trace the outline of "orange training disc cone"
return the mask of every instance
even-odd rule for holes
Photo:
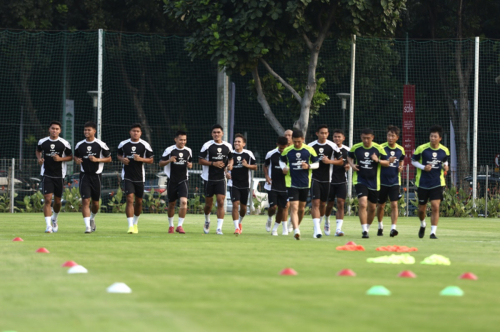
[[[356,276],[356,273],[353,271],[349,269],[345,269],[340,271],[336,274],[339,276],[349,276],[353,277]]]
[[[42,248],[37,249],[36,252],[39,253],[49,253],[49,251],[47,249],[42,247]]]
[[[405,270],[398,274],[398,277],[409,278],[416,278],[416,274],[409,270]]]
[[[347,245],[356,245],[356,243],[352,241],[350,241],[345,244]]]
[[[11,241],[19,242],[17,241],[21,242],[24,241],[22,238],[18,237],[15,238]]]
[[[69,261],[65,262],[63,265],[62,263],[62,267],[73,267],[79,264],[75,263],[77,262],[72,261]]]
[[[470,272],[469,272],[462,274],[459,278],[459,279],[463,279],[476,280],[479,278],[474,274]]]
[[[297,273],[294,269],[290,268],[287,268],[283,269],[280,273],[280,275],[297,275]]]

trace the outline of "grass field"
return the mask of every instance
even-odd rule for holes
[[[271,331],[498,331],[500,327],[500,220],[468,219],[442,219],[437,233],[439,240],[421,239],[417,238],[418,224],[417,218],[399,220],[399,237],[389,238],[389,220],[385,220],[386,236],[378,237],[372,228],[370,239],[361,239],[360,227],[356,218],[348,218],[343,225],[347,235],[343,238],[329,237],[313,240],[311,218],[306,216],[302,228],[303,240],[297,241],[290,236],[271,237],[264,229],[265,216],[250,216],[244,219],[244,234],[235,238],[231,218],[226,216],[223,236],[216,236],[213,228],[208,236],[202,233],[203,215],[188,215],[185,224],[186,235],[167,234],[168,225],[165,215],[142,215],[139,224],[139,235],[128,235],[124,215],[101,214],[96,218],[97,232],[85,235],[80,214],[61,213],[59,233],[44,234],[45,225],[41,214],[2,214],[0,241],[0,331]],[[368,264],[366,258],[388,254],[375,251],[376,247],[395,244],[418,247],[415,265]],[[429,266],[419,264],[425,257],[438,253],[450,258],[452,266]],[[68,260],[73,260],[87,268],[89,274],[71,275],[60,265]],[[108,294],[105,289],[115,282],[123,282],[132,288],[132,294]],[[351,240],[365,246],[366,252],[341,252],[334,248]],[[466,294],[462,297],[440,297],[439,292],[448,285],[460,286]],[[366,295],[366,291],[373,285],[385,285],[392,293],[390,297]],[[335,274],[346,267],[357,272],[356,278],[340,277]],[[418,274],[416,279],[397,278],[397,273],[409,269]],[[457,280],[458,276],[469,271],[475,273],[480,280]],[[279,271],[290,266],[298,272],[298,276],[280,276]],[[34,253],[40,247],[46,247],[51,254]],[[25,242],[11,242],[18,235]]]

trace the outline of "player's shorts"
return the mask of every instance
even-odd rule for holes
[[[134,194],[136,198],[143,198],[144,190],[144,183],[142,182],[135,182],[125,179],[123,182],[124,193],[127,195],[132,194]]]
[[[277,205],[278,207],[285,208],[288,202],[288,196],[287,192],[283,192],[271,190],[269,191],[268,192],[268,197],[269,207],[271,208]]]
[[[242,188],[229,187],[230,195],[232,203],[233,202],[239,201],[241,205],[247,205],[248,201],[249,192],[249,188],[245,188],[241,189]]]
[[[79,177],[80,179],[79,184],[80,194],[82,199],[86,199],[90,198],[94,201],[99,201],[101,194],[101,187],[102,179],[101,174],[94,174],[90,175],[82,172]]]
[[[179,183],[173,183],[170,181],[168,181],[167,186],[167,193],[168,201],[170,202],[174,202],[178,199],[182,198],[183,197],[187,198],[188,196],[188,182],[187,180]]]
[[[331,184],[330,187],[329,197],[328,201],[333,201],[336,199],[334,198],[346,200],[347,194],[347,186],[346,182],[341,184]]]
[[[378,191],[374,190],[371,190],[366,186],[362,184],[356,184],[355,187],[358,199],[363,196],[367,196],[369,202],[376,204],[378,199]]]
[[[443,191],[444,187],[435,187],[437,188],[428,189],[418,188],[417,191],[419,205],[426,205],[428,201],[438,200],[442,201],[443,199]]]
[[[387,199],[392,202],[397,201],[401,198],[400,190],[400,186],[398,185],[394,185],[396,186],[380,186],[380,188],[378,196],[378,202],[379,204],[383,204],[387,202]]]
[[[308,188],[301,189],[292,187],[287,187],[288,199],[291,203],[291,201],[295,201],[306,202],[310,189]]]
[[[226,196],[226,181],[222,180],[220,181],[205,181],[204,184],[204,191],[205,197],[211,197],[215,195],[221,195]]]
[[[328,182],[320,182],[313,180],[312,180],[310,192],[311,192],[311,197],[314,201],[314,199],[318,199],[322,202],[326,202],[328,199],[330,188],[330,183]]]
[[[63,189],[63,179],[61,178],[53,178],[44,176],[42,180],[42,191],[44,195],[47,194],[52,194],[56,197],[62,197]]]

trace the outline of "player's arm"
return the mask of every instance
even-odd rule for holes
[[[39,165],[41,165],[45,162],[44,161],[42,154],[42,151],[39,151],[37,148],[36,153],[36,155],[38,162]]]
[[[234,163],[233,156],[232,152],[229,152],[227,158],[228,156],[228,159],[227,170],[230,171],[232,170]]]
[[[351,168],[356,171],[360,171],[359,170],[358,166],[354,163],[355,157],[354,150],[350,150],[347,157],[347,161]]]
[[[279,166],[280,166],[282,170],[284,175],[288,174],[288,172],[289,170],[287,165],[288,161],[287,156],[282,154],[280,157]]]
[[[403,149],[403,153],[400,158],[399,163],[398,171],[401,172],[403,172],[404,168],[404,162],[405,156],[404,151]]]
[[[125,165],[128,165],[130,163],[130,159],[123,157],[123,155],[119,154],[117,155],[117,159]]]
[[[140,157],[138,154],[134,154],[134,161],[140,162],[148,164],[153,164],[154,162],[154,157],[152,156],[148,158]]]
[[[64,157],[57,155],[59,154],[54,154],[53,156],[53,160],[57,162],[65,162],[73,160],[71,146],[68,144],[67,146],[66,143],[62,154],[63,154],[67,155]]]
[[[108,163],[112,162],[112,159],[110,150],[106,146],[102,148],[102,152],[103,158],[97,158],[91,155],[90,157],[89,155],[89,159],[91,162]]]
[[[303,162],[302,167],[304,169],[318,169],[319,167],[319,158],[314,149],[311,148],[310,153],[310,157],[309,159],[310,163]]]
[[[257,166],[255,162],[255,159],[250,156],[249,161],[248,163],[245,158],[244,160],[243,158],[242,165],[245,167],[251,170],[257,170]]]
[[[344,165],[344,161],[341,157],[341,154],[339,154],[336,152],[334,152],[331,157],[333,159],[328,158],[327,156],[323,156],[322,160],[321,161],[326,164],[331,164],[337,166],[342,166]]]

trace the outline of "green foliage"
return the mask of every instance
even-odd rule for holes
[[[10,212],[10,194],[9,192],[5,192],[4,194],[0,196],[0,211],[3,212]],[[18,196],[18,195],[16,192],[14,195],[14,198]],[[16,210],[19,208],[15,207],[13,208]]]
[[[253,201],[254,211],[251,213],[257,215],[262,215],[265,213],[265,209],[263,207],[263,203],[267,201],[268,200],[267,196],[262,196],[264,197],[260,198],[257,196],[252,198],[252,203]]]
[[[188,199],[188,213],[197,214],[203,214],[204,212],[204,207],[202,203],[201,205],[200,199],[200,195],[195,194],[194,198]]]
[[[359,202],[357,197],[349,198],[348,196],[345,201],[344,210],[346,214],[349,210],[350,207],[350,215],[354,215],[354,216],[358,215],[359,207]]]
[[[116,194],[112,193],[112,198],[110,202],[108,202],[108,206],[112,207],[111,208],[111,212],[114,213],[125,213],[126,204],[127,203],[123,201],[123,192],[120,187],[119,189],[118,187]]]
[[[168,207],[166,203],[162,198],[161,196],[157,195],[155,195],[155,193],[152,189],[148,194],[144,196],[143,203],[147,209],[148,212],[156,214],[167,213],[167,209]]]
[[[43,194],[39,191],[38,191],[32,195],[26,195],[23,200],[24,201],[16,201],[17,204],[23,206],[23,208],[16,209],[19,211],[22,212],[42,212],[43,210],[43,206],[42,199],[45,199],[44,198]]]
[[[80,189],[76,187],[72,187],[71,189],[67,188],[64,190],[62,199],[65,201],[64,208],[63,206],[63,211],[68,212],[80,212],[82,204],[80,195],[79,190]]]

